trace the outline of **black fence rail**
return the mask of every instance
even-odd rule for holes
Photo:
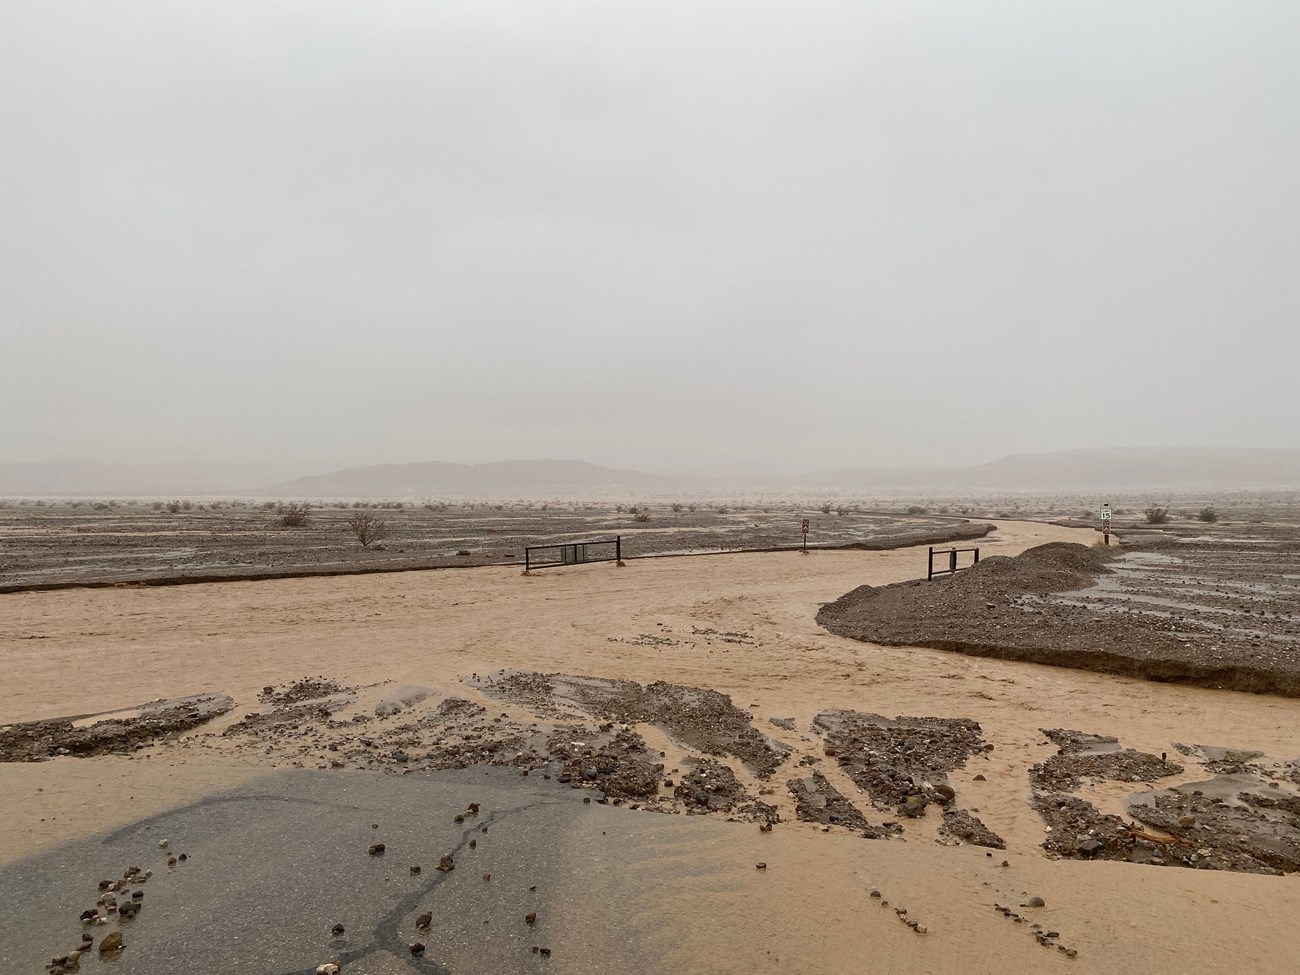
[[[927,580],[932,580],[936,575],[951,574],[970,568],[977,564],[980,559],[980,551],[979,547],[965,548],[954,548],[943,550],[937,550],[933,547],[928,547],[928,563]],[[958,553],[973,553],[973,559],[969,565],[958,566]],[[935,556],[946,557],[947,568],[935,568]]]
[[[525,574],[536,569],[550,567],[612,561],[621,562],[621,535],[614,538],[591,541],[532,546],[525,547]]]

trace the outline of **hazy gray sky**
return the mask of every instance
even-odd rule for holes
[[[81,2],[6,0],[0,14],[0,460],[285,460],[333,463],[563,457],[658,470],[786,470],[922,462],[973,462],[1016,451],[1110,444],[1300,446],[1296,404],[1300,294],[1300,3],[1215,2],[937,3],[586,2]]]

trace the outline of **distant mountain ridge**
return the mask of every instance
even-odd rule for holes
[[[679,492],[697,495],[763,491],[800,493],[957,492],[1006,490],[1062,492],[1200,490],[1300,489],[1300,449],[1212,448],[1089,448],[1011,455],[978,465],[883,468],[847,468],[786,477],[677,477],[609,467],[583,461],[538,459],[469,464],[436,461],[351,467],[326,473],[307,473],[300,464],[170,464],[140,465],[73,462],[57,464],[0,464],[0,495],[48,495],[127,496],[244,494],[277,497],[399,498],[406,497],[648,496]]]

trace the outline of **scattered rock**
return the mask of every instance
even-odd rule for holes
[[[980,725],[970,719],[901,716],[891,719],[874,714],[846,710],[827,710],[814,717],[813,729],[824,733],[827,744],[835,750],[838,764],[880,810],[896,810],[910,817],[921,816],[930,802],[946,805],[955,798],[955,791],[945,779],[949,773],[965,765],[969,757],[983,750]]]
[[[969,844],[994,849],[1005,849],[1005,842],[1000,836],[988,829],[982,821],[965,810],[943,809],[943,823],[941,831],[946,834]]]

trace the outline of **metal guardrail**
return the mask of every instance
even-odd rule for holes
[[[525,574],[537,569],[549,567],[611,561],[621,562],[621,535],[614,538],[591,541],[532,546],[525,547]]]
[[[965,548],[954,548],[936,551],[935,547],[928,547],[928,562],[927,581],[932,580],[935,575],[951,574],[971,568],[980,561],[980,551],[979,547]],[[970,565],[958,567],[958,553],[973,553],[973,560]],[[948,556],[948,568],[935,569],[935,555]]]

